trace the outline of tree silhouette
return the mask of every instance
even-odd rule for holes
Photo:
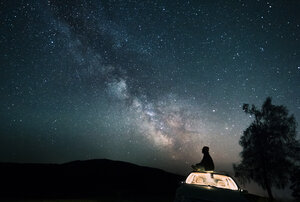
[[[293,115],[289,116],[286,107],[273,105],[269,96],[263,104],[261,110],[257,109],[253,104],[250,108],[248,104],[244,104],[243,109],[245,113],[254,117],[254,121],[250,125],[243,133],[239,142],[243,149],[241,153],[242,160],[239,165],[233,165],[236,177],[240,179],[243,182],[249,182],[252,180],[259,184],[264,190],[267,190],[269,198],[273,201],[273,197],[271,188],[274,187],[282,189],[286,186],[290,178],[290,174],[295,167],[295,164],[297,160],[297,151],[299,147],[299,143],[296,138],[296,122]]]

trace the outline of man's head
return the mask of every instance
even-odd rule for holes
[[[202,150],[202,152],[203,154],[208,153],[209,153],[209,147],[205,146],[204,146]]]

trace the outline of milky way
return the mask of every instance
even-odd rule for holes
[[[284,104],[300,121],[300,41],[300,18],[299,13],[300,5],[299,1],[231,1],[227,3],[220,1],[179,1],[160,2],[156,1],[90,1],[53,0],[49,1],[15,1],[1,2],[1,13],[0,42],[1,48],[0,103],[1,121],[0,161],[35,162],[62,162],[79,159],[106,158],[128,161],[138,164],[162,168],[173,172],[182,173],[189,171],[190,165],[201,161],[201,148],[206,145],[210,147],[211,154],[218,170],[231,170],[232,163],[238,162],[241,149],[238,143],[242,132],[253,119],[242,112],[243,102],[260,106],[267,96],[272,96],[274,104]]]

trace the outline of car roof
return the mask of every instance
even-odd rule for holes
[[[238,184],[236,179],[226,172],[224,171],[191,171],[188,175],[188,176],[192,173],[206,173],[215,174],[222,175],[232,178],[232,179],[235,183],[239,189],[240,189],[240,188],[239,184]]]

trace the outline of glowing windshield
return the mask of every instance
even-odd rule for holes
[[[188,184],[194,184],[199,185],[212,186],[225,189],[238,190],[238,186],[236,184],[233,180],[233,179],[227,176],[218,174],[210,173],[201,173],[193,172],[187,177],[186,182]]]

